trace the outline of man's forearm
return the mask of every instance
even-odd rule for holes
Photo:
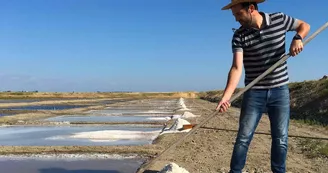
[[[241,76],[242,70],[241,68],[232,67],[230,70],[227,81],[227,83],[224,93],[223,98],[231,98],[231,97],[239,82]]]

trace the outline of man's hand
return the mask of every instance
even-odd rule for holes
[[[303,42],[300,40],[293,40],[290,47],[289,51],[291,56],[295,56],[299,54],[303,49]]]
[[[216,108],[216,110],[219,110],[219,112],[226,112],[231,105],[229,101],[229,99],[225,99],[223,98],[218,104]]]

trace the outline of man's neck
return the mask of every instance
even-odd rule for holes
[[[254,18],[254,22],[252,23],[252,27],[256,28],[257,29],[261,29],[263,24],[264,24],[264,18],[260,13],[256,11],[254,14],[256,14],[252,17]]]

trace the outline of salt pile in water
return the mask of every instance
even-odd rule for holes
[[[191,118],[198,117],[198,115],[194,115],[193,113],[189,112],[183,112],[185,113],[181,116],[184,118]]]
[[[82,132],[78,132],[68,137],[72,138],[87,139],[94,141],[94,142],[99,141],[99,142],[106,141],[129,140],[142,140],[144,139],[149,140],[153,140],[159,135],[160,131],[161,130],[156,130],[147,132],[143,131],[134,131],[114,130],[102,130],[102,131]]]
[[[181,115],[175,115],[171,116],[171,119],[186,118],[193,118],[201,116],[199,115],[194,115],[193,113],[189,112],[185,112]]]
[[[189,132],[191,129],[180,130],[183,129],[183,125],[190,125],[190,123],[186,120],[181,118],[177,118],[172,126],[169,128],[164,129],[162,133],[160,135],[168,133],[174,133]]]

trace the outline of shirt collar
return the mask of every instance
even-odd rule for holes
[[[268,13],[260,12],[259,12],[262,16],[263,18],[264,16],[264,22],[265,22],[264,26],[269,26],[271,24],[271,20],[269,14]]]
[[[264,24],[263,22],[263,27],[261,28],[264,28],[270,25],[271,24],[271,20],[269,14],[264,12],[259,12],[262,16],[264,20],[263,19]],[[241,28],[245,28],[247,30],[257,30],[259,29],[252,28],[248,28],[241,26]]]

